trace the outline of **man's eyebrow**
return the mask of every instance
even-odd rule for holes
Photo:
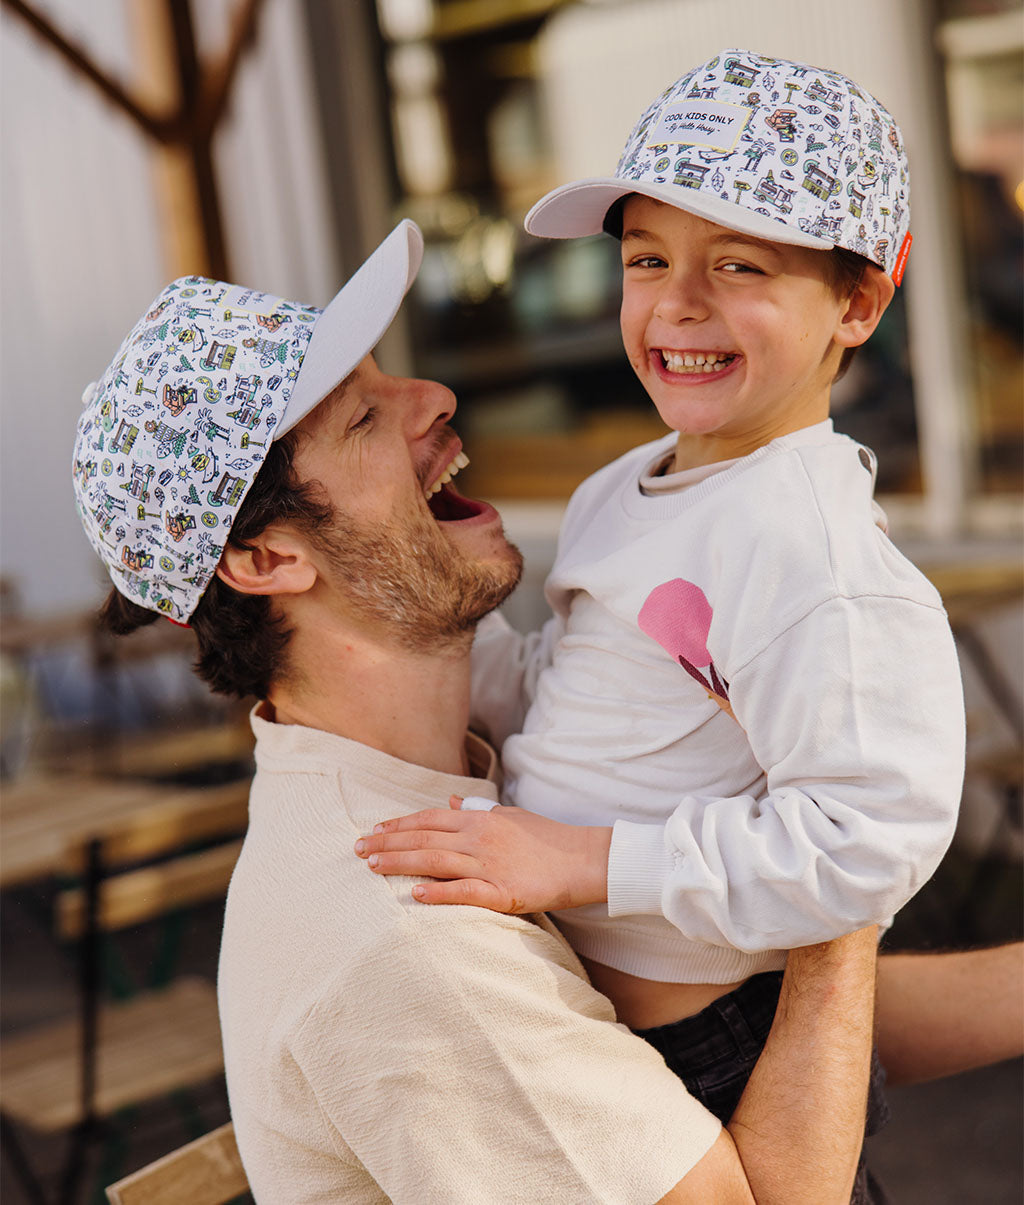
[[[341,405],[357,379],[359,372],[359,364],[344,378],[327,394],[319,405],[333,410]]]

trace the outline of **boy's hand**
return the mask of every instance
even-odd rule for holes
[[[425,903],[466,904],[514,914],[548,911],[607,900],[607,864],[612,828],[566,825],[514,807],[496,807],[490,811],[461,811],[461,797],[451,796],[449,810],[433,809],[385,822],[356,843],[356,854],[367,859],[375,873],[431,877],[434,881],[413,887],[413,896]]]

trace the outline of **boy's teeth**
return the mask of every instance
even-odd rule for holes
[[[679,373],[710,373],[720,371],[734,359],[734,355],[729,353],[708,352],[704,353],[679,353],[662,351],[663,362],[669,371]]]
[[[437,479],[424,490],[425,497],[429,498],[435,494],[461,470],[469,464],[469,458],[460,450]]]

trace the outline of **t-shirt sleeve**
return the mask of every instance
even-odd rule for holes
[[[589,1205],[655,1202],[674,1186],[713,1144],[722,1126],[686,1090],[651,1047],[614,1021],[610,1004],[580,975],[563,940],[526,918],[501,916],[470,908],[423,908],[395,930],[384,947],[369,950],[326,991],[299,1031],[292,1051],[327,1120],[392,1201],[443,1201],[448,1205],[506,1205],[510,1201]]]
[[[663,914],[689,938],[750,951],[793,947],[826,940],[870,923],[886,923],[932,875],[954,834],[963,774],[964,722],[958,659],[943,610],[901,598],[835,598],[817,607],[745,663],[731,668],[730,699],[758,764],[767,768],[766,794],[725,798],[685,795],[665,826],[617,822],[609,862],[609,913]]]
[[[521,731],[526,712],[533,698],[539,673],[550,663],[553,649],[564,629],[564,621],[552,616],[539,631],[525,635],[512,628],[501,614],[494,612],[484,618],[478,626],[472,650],[471,727],[485,737],[499,750],[507,737]]]

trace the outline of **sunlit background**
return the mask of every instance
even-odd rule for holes
[[[909,908],[896,933],[913,946],[1004,938],[1020,933],[1024,400],[1022,271],[1024,12],[1012,0],[310,0],[3,0],[0,9],[0,280],[1,298],[0,583],[3,603],[1,771],[7,790],[55,773],[199,783],[246,773],[249,737],[236,709],[212,702],[188,673],[187,633],[151,631],[131,655],[95,637],[90,614],[107,587],[74,513],[69,463],[82,390],[104,370],[128,328],[167,281],[186,272],[211,275],[321,305],[401,216],[415,217],[427,237],[423,271],[380,353],[386,368],[444,380],[460,398],[456,423],[472,462],[460,478],[465,490],[496,501],[528,559],[524,585],[507,610],[524,629],[544,618],[542,585],[566,498],[589,471],[664,429],[625,362],[618,333],[618,246],[605,237],[547,244],[523,233],[522,215],[545,190],[576,177],[611,173],[633,120],[667,84],[720,49],[738,46],[842,70],[879,97],[900,121],[911,161],[914,244],[904,285],[879,330],[835,392],[835,424],[879,453],[879,490],[895,539],[935,580],[946,600],[961,649],[969,711],[971,761],[959,838],[936,884]],[[904,1201],[1019,1200],[1019,1134],[992,1121],[971,1131],[979,1163],[995,1161],[1004,1181],[980,1196],[903,1195]],[[61,1010],[57,964],[23,987],[5,970],[4,1030]],[[22,876],[5,898],[7,949],[18,951],[52,897]]]

